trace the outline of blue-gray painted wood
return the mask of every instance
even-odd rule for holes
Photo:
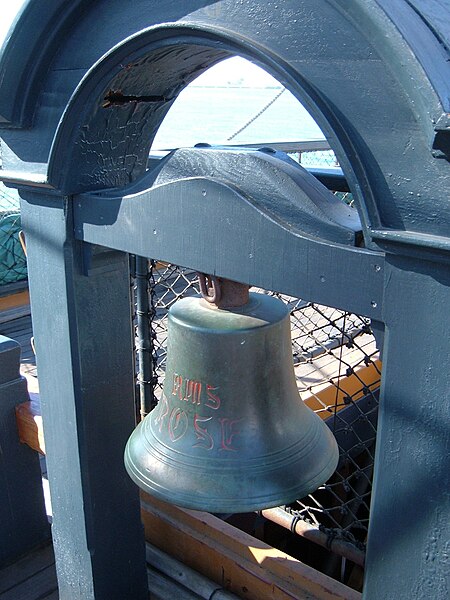
[[[368,543],[364,599],[421,599],[446,600],[450,595],[450,572],[448,560],[448,545],[450,538],[450,471],[449,466],[450,444],[450,329],[449,317],[450,297],[450,267],[412,258],[388,257],[386,267],[386,295],[384,309],[386,341],[384,350],[380,409]]]
[[[405,0],[395,4],[402,7],[401,22],[393,23],[377,1],[284,0],[278,9],[267,3],[252,4],[230,0],[156,3],[150,0],[138,0],[125,10],[121,0],[92,2],[83,9],[74,28],[62,18],[53,16],[52,26],[64,32],[57,54],[49,50],[39,57],[48,70],[34,96],[34,137],[28,131],[12,130],[3,134],[4,169],[23,178],[28,170],[31,176],[39,175],[67,193],[123,184],[142,175],[150,142],[169,105],[184,85],[209,65],[230,53],[239,53],[261,64],[285,83],[311,110],[339,155],[363,218],[367,243],[371,242],[370,228],[392,228],[426,232],[430,229],[429,206],[432,202],[436,216],[432,226],[439,234],[446,235],[450,225],[447,207],[442,198],[446,165],[431,155],[436,123],[445,111],[444,88],[436,79],[448,70],[447,53],[427,24]],[[129,95],[159,96],[167,101],[109,105],[104,101],[110,90]],[[434,54],[433,67],[427,77],[410,47],[425,53],[432,41],[440,46]],[[69,164],[78,165],[71,175],[63,167]],[[63,120],[58,127],[62,113],[76,87]],[[175,60],[181,51],[192,60]],[[103,56],[102,60],[80,81],[90,67]],[[143,29],[170,22],[178,25]],[[27,30],[27,23],[19,21],[18,27]],[[50,153],[57,126],[58,133]],[[419,179],[422,190],[415,189]],[[16,54],[26,52],[15,47]],[[431,3],[423,0],[424,8]]]
[[[359,210],[366,247],[386,251],[389,260],[377,330],[386,329],[377,461],[364,598],[447,598],[444,525],[450,518],[445,489],[431,478],[433,467],[447,484],[441,469],[444,455],[442,425],[448,415],[448,403],[438,404],[448,388],[448,374],[436,368],[448,359],[448,266],[450,220],[448,152],[449,29],[443,0],[283,0],[271,2],[193,0],[161,2],[155,0],[71,2],[73,20],[64,9],[68,3],[55,0],[43,15],[38,0],[30,0],[0,60],[2,179],[58,189],[66,194],[87,193],[76,200],[77,237],[123,250],[139,247],[139,255],[151,251],[191,267],[283,288],[285,279],[294,291],[349,309],[360,309],[373,282],[367,252],[329,240],[306,244],[297,232],[270,221],[267,215],[222,183],[208,181],[207,196],[214,198],[203,217],[199,210],[200,178],[183,187],[193,196],[176,196],[181,188],[172,182],[156,193],[139,191],[142,208],[132,199],[121,200],[121,189],[145,177],[148,151],[158,126],[183,86],[224,56],[238,53],[265,67],[307,105],[336,151]],[[55,488],[60,494],[60,516],[55,532],[60,579],[67,598],[74,573],[64,560],[64,548],[77,557],[86,597],[101,596],[109,542],[107,520],[97,520],[98,505],[107,506],[107,486],[93,458],[101,446],[88,425],[93,416],[116,470],[120,444],[111,441],[113,426],[100,422],[100,407],[87,401],[93,394],[103,402],[108,379],[100,386],[91,371],[112,375],[105,364],[87,364],[84,348],[108,347],[108,355],[120,356],[126,331],[116,329],[123,306],[106,282],[108,269],[126,279],[118,254],[93,254],[72,238],[71,201],[48,195],[41,207],[28,201],[24,212],[26,232],[35,250],[29,266],[36,329],[43,340],[41,381],[53,410],[43,411],[50,431]],[[246,226],[239,238],[227,230],[236,245],[225,256],[210,231],[201,252],[190,248],[195,233],[185,227],[194,215],[204,232],[216,225],[224,197]],[[136,519],[123,543],[135,549],[128,555],[121,546],[114,555],[114,573],[124,573],[129,557],[139,555]],[[88,296],[97,298],[100,307],[112,307],[110,322],[100,310],[81,308]],[[316,278],[328,261],[329,267],[322,292]],[[162,202],[173,203],[173,230],[167,230],[169,212]],[[43,299],[51,289],[55,310],[50,314]],[[147,231],[121,217],[139,215]],[[258,268],[248,244],[249,230],[258,255]],[[73,497],[64,489],[69,464]],[[60,382],[50,364],[55,359],[65,383]],[[116,188],[112,194],[94,197],[92,191]],[[294,248],[301,256],[297,270],[292,272]],[[159,210],[149,214],[159,193]],[[165,238],[160,240],[155,222],[163,229]],[[91,325],[94,314],[104,326]],[[353,286],[344,294],[342,280]],[[97,289],[86,281],[103,281]],[[428,431],[432,429],[436,442],[433,446]],[[117,509],[120,497],[111,494]],[[67,440],[57,439],[61,429]],[[54,341],[47,331],[53,326]]]
[[[29,400],[26,381],[19,373],[20,363],[20,344],[10,339],[0,335],[0,568],[12,562],[38,545],[50,539],[50,528],[46,513],[38,454],[30,448],[19,441],[15,413],[15,408],[18,404]]]
[[[22,222],[26,232],[30,288],[42,411],[45,429],[47,464],[53,511],[53,533],[60,597],[67,600],[112,599],[145,599],[147,594],[143,532],[140,519],[138,491],[128,478],[123,465],[123,451],[128,437],[135,426],[134,375],[128,258],[126,254],[98,249],[85,261],[80,242],[74,241],[71,205],[67,198],[53,196],[22,194]]]
[[[65,0],[46,0],[45,13],[43,14],[41,3],[30,0],[25,0],[19,9],[16,19],[20,25],[16,27],[14,22],[6,37],[6,41],[0,51],[0,79],[4,87],[8,89],[8,94],[0,94],[0,125],[7,127],[28,127],[32,124],[36,100],[43,82],[48,58],[56,52],[64,34],[65,28],[73,27],[89,0],[77,0],[68,4]]]
[[[151,171],[139,184],[121,191],[120,195],[110,193],[81,195],[74,198],[75,234],[79,240],[190,267],[199,271],[285,293],[308,300],[343,308],[378,319],[382,316],[384,255],[355,247],[355,220],[351,209],[338,202],[328,191],[320,198],[322,186],[303,170],[292,168],[281,161],[261,153],[207,149],[178,150],[162,162],[157,175]],[[342,243],[333,245],[327,240],[334,238]],[[205,159],[211,152],[215,165]],[[203,171],[209,173],[209,178],[202,176]]]
[[[448,60],[448,54],[450,38],[450,12],[447,0],[409,0],[405,2],[394,2],[390,0],[377,0],[379,4],[396,25],[409,42],[414,55],[420,62],[439,97],[445,112],[450,112],[450,64]],[[393,57],[394,62],[398,60],[398,55]]]

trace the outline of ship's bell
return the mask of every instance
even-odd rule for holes
[[[245,512],[284,504],[305,496],[327,481],[337,467],[338,451],[334,437],[322,420],[301,401],[298,394],[292,360],[289,313],[283,302],[265,294],[251,293],[247,293],[244,305],[224,307],[224,302],[211,304],[203,298],[185,298],[176,302],[169,311],[166,377],[162,397],[155,409],[139,424],[128,441],[125,452],[126,469],[133,480],[148,493],[180,506],[219,513]]]

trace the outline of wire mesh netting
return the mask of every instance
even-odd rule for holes
[[[338,167],[339,165],[335,154],[333,150],[329,149],[330,150],[308,150],[297,153],[296,160],[304,167]]]
[[[18,195],[15,191],[11,190],[0,184],[0,285],[2,285],[26,279],[27,273],[26,259],[19,238],[19,233],[21,229],[21,221]]]
[[[376,422],[381,366],[368,319],[329,307],[319,305],[273,292],[257,290],[275,295],[288,305],[291,317],[292,352],[299,393],[305,403],[325,420],[336,436],[340,451],[340,459],[337,471],[329,481],[308,497],[300,499],[284,509],[298,518],[313,524],[333,538],[343,538],[363,550],[367,533],[376,429]],[[148,280],[150,302],[149,313],[152,347],[154,402],[158,401],[162,394],[166,357],[167,331],[167,313],[172,304],[180,298],[200,294],[196,275],[192,270],[149,260]]]

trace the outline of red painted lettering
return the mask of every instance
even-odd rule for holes
[[[201,427],[198,423],[205,423],[211,420],[213,417],[202,417],[195,413],[194,420],[194,428],[196,437],[199,441],[192,446],[197,447],[203,448],[206,450],[210,450],[214,447],[214,443],[213,439],[205,427]]]
[[[227,418],[220,418],[219,420],[221,424],[221,443],[220,450],[235,451],[237,449],[232,447],[233,438],[240,433],[239,429],[235,428],[236,426],[242,419],[235,420]]]
[[[218,387],[214,387],[207,384],[206,388],[207,394],[208,399],[206,400],[205,405],[206,406],[212,409],[216,410],[220,407],[221,401],[219,397],[215,394],[211,393],[219,389]]]
[[[188,418],[185,412],[181,409],[177,407],[173,409],[170,415],[169,419],[168,430],[170,438],[172,442],[176,442],[180,440],[185,434],[187,430],[188,426]]]
[[[182,377],[180,374],[173,373],[172,395],[177,396],[180,401],[192,402],[195,405],[200,405],[201,401],[201,396],[202,386],[201,382]]]
[[[201,382],[196,381],[192,380],[186,380],[186,396],[185,398],[187,402],[190,398],[193,405],[200,405],[200,400],[201,396],[202,386]]]
[[[172,395],[177,395],[181,398],[182,377],[174,372],[173,379]]]

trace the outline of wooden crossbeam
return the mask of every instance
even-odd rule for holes
[[[141,497],[141,512],[147,541],[165,552],[241,597],[250,600],[294,600],[292,598],[314,600],[361,600],[361,594],[321,573],[279,550],[272,547],[208,513],[184,509],[162,502],[144,493]]]
[[[45,456],[45,444],[42,417],[41,415],[39,398],[37,394],[30,394],[31,399],[29,402],[21,403],[16,406],[16,418],[18,429],[19,438],[21,442],[26,444],[41,454]]]

